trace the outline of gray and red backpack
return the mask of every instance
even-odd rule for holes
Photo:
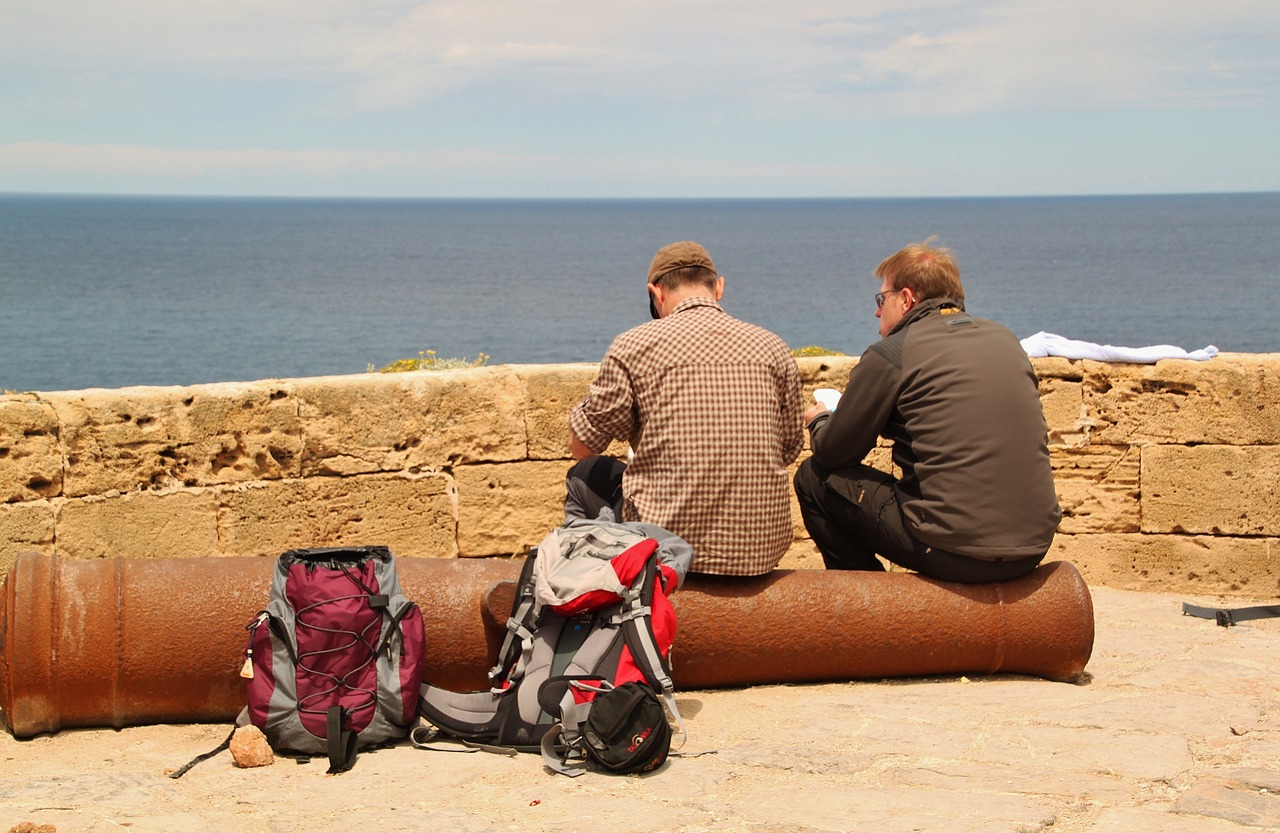
[[[666,760],[673,738],[668,718],[679,722],[668,658],[676,627],[675,612],[668,597],[677,589],[692,559],[693,549],[682,539],[655,525],[575,519],[548,534],[528,557],[519,580],[505,638],[489,677],[489,691],[461,693],[423,684],[417,710],[430,726],[414,731],[414,742],[421,747],[441,738],[473,745],[539,752],[554,771],[576,776],[592,767],[614,772],[638,772],[654,770]]]
[[[421,610],[401,593],[392,554],[386,546],[293,549],[278,556],[267,607],[247,626],[250,634],[242,676],[247,677],[248,705],[237,723],[249,722],[263,731],[274,750],[305,755],[328,755],[331,773],[345,771],[353,765],[357,750],[404,737],[416,722],[417,695],[422,680],[425,643]]]

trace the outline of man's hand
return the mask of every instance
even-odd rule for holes
[[[572,457],[576,460],[581,460],[592,455],[596,454],[583,443],[571,429],[569,433],[569,449]]]
[[[829,409],[824,405],[820,403],[815,403],[804,412],[803,418],[803,422],[806,428],[818,416],[824,413],[830,413]]]

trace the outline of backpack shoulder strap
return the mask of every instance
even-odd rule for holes
[[[652,628],[652,614],[653,596],[658,578],[658,558],[656,554],[651,554],[642,573],[623,597],[622,628],[625,642],[634,660],[664,704],[670,717],[679,727],[680,741],[677,748],[682,747],[687,737],[687,728],[679,711],[674,697],[674,683],[670,674],[669,665],[658,646]]]
[[[491,688],[495,693],[501,691],[505,682],[521,675],[528,661],[533,641],[533,630],[536,611],[536,601],[534,587],[534,570],[537,552],[536,548],[530,551],[518,580],[511,614],[507,622],[503,642],[497,654],[497,661],[488,674]]]

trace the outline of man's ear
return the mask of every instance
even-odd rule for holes
[[[724,288],[725,278],[722,276],[718,276],[714,288],[714,299],[718,302],[722,299]]]
[[[657,284],[649,284],[648,287],[650,312],[653,319],[657,319],[661,318],[657,303],[660,297],[658,293],[662,290]]]

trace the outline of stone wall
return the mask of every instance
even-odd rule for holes
[[[595,365],[512,366],[175,387],[0,395],[0,575],[21,551],[33,550],[72,558],[273,555],[291,547],[386,543],[399,557],[478,557],[521,553],[561,520],[568,408],[585,393]],[[1074,562],[1091,583],[1127,588],[1271,597],[1280,590],[1280,355],[1224,354],[1209,362],[1164,361],[1152,366],[1036,359],[1064,518],[1050,557]],[[843,386],[854,358],[800,359],[806,389]],[[797,539],[782,566],[821,567],[794,506]],[[888,466],[888,449],[881,447],[869,457],[873,464]]]

